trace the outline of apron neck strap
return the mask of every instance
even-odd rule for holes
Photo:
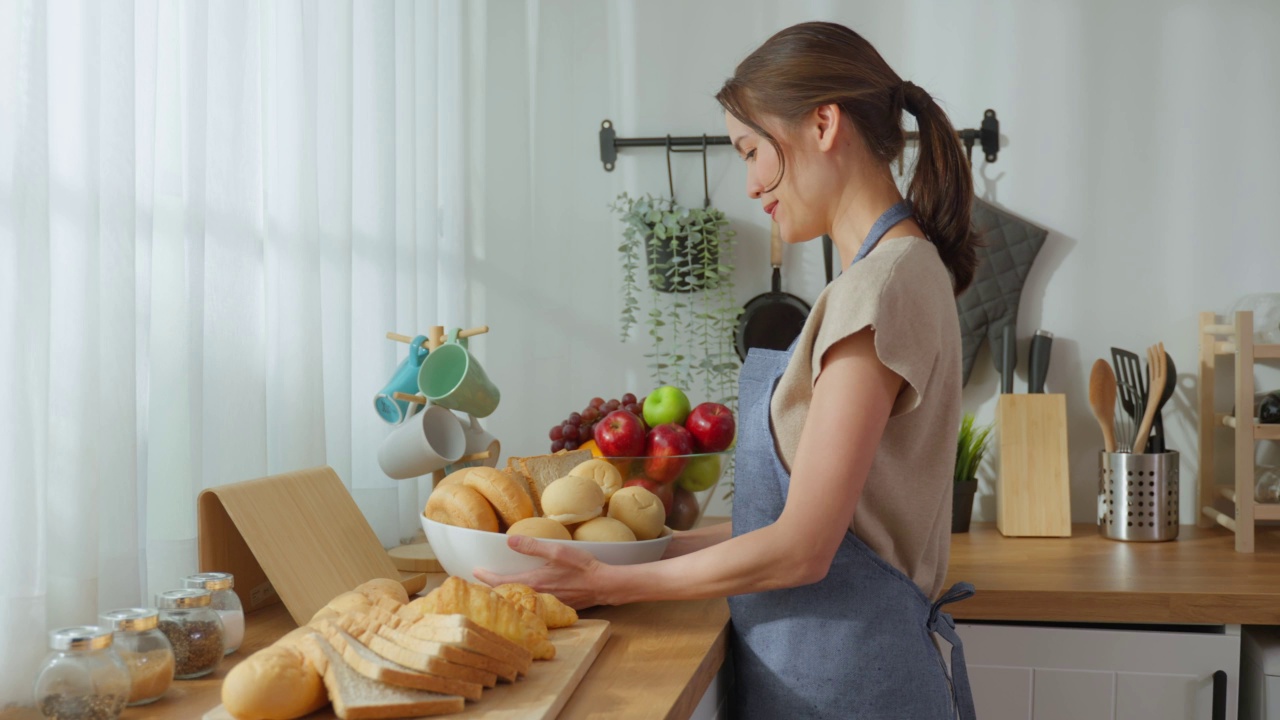
[[[904,199],[887,210],[876,220],[849,267],[865,257],[882,237],[895,225],[911,216],[911,210],[909,205]]]

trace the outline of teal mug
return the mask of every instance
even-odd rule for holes
[[[418,391],[418,376],[420,367],[429,353],[425,336],[416,336],[410,344],[408,355],[401,361],[392,378],[380,392],[375,395],[374,406],[379,416],[388,423],[395,425],[406,419],[411,413],[410,403],[394,399],[394,394],[398,392],[415,395]]]
[[[458,328],[449,332],[448,341],[435,349],[424,359],[418,373],[418,385],[421,392],[432,404],[469,414],[477,418],[487,417],[495,411],[500,401],[500,392],[467,348],[466,338],[458,338]]]

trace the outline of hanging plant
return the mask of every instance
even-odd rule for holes
[[[623,240],[619,247],[623,267],[621,335],[625,343],[640,322],[642,288],[638,284],[641,275],[647,280],[647,308],[644,325],[652,346],[646,356],[654,385],[671,384],[736,409],[736,379],[739,362],[734,350],[733,337],[741,307],[734,301],[731,257],[735,234],[723,212],[713,207],[697,208],[683,207],[670,198],[634,197],[623,192],[610,207],[623,220]]]

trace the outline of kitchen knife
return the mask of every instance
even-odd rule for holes
[[[1001,379],[1002,385],[1001,392],[1005,394],[1013,393],[1013,383],[1016,364],[1016,343],[1014,326],[1010,323],[1003,329],[1002,348]]]
[[[1053,334],[1043,330],[1039,330],[1032,339],[1029,352],[1029,370],[1028,393],[1043,393],[1049,364]]]

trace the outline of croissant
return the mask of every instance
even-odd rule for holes
[[[529,586],[518,583],[507,583],[495,587],[493,591],[535,614],[542,619],[548,628],[552,629],[571,626],[579,619],[576,611],[562,602],[552,594],[537,592]]]
[[[462,614],[481,626],[506,638],[529,650],[535,659],[552,659],[555,655],[555,646],[549,641],[547,626],[539,616],[513,603],[484,585],[470,583],[457,577],[450,577],[439,587],[407,605],[400,614],[406,619],[405,612],[423,614]]]

